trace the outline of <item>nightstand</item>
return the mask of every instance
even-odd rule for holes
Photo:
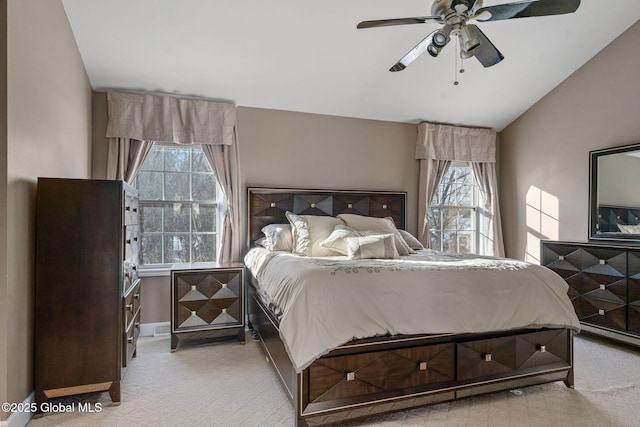
[[[173,265],[171,271],[171,352],[176,351],[180,338],[230,335],[227,332],[236,332],[241,342],[245,342],[244,329],[245,325],[244,316],[244,265],[240,263],[193,263]]]

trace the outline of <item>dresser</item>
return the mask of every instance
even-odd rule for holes
[[[568,293],[582,326],[582,330],[640,346],[640,246],[605,243],[587,243],[544,241],[541,243],[542,255],[541,264],[558,273],[569,285]]]
[[[245,339],[244,301],[244,265],[240,263],[204,263],[177,264],[171,268],[171,351],[176,351],[181,338],[199,338],[229,336],[236,333],[242,343]]]
[[[35,331],[35,399],[38,407],[50,398],[83,393],[108,391],[113,402],[120,402],[120,380],[136,353],[136,344],[140,328],[140,283],[137,274],[139,247],[139,232],[137,191],[122,181],[45,178],[39,178],[37,187],[36,240]]]

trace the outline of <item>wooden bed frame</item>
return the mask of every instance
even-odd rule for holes
[[[296,373],[279,335],[279,321],[255,293],[253,285],[247,285],[249,297],[248,306],[249,326],[259,340],[293,403],[296,426],[324,425],[448,401],[480,394],[563,380],[568,387],[573,387],[573,332],[568,329],[530,329],[482,334],[460,334],[389,336],[353,341],[337,348],[314,362],[300,373]],[[262,235],[260,229],[268,223],[287,223],[285,212],[290,211],[298,214],[329,215],[333,216],[344,213],[393,218],[398,228],[405,228],[405,211],[406,193],[377,191],[339,191],[261,188],[248,188],[249,247]]]

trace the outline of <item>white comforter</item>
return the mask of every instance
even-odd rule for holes
[[[263,248],[254,248],[245,256],[245,263],[257,281],[258,291],[280,317],[280,334],[296,370],[300,372],[317,358],[352,339],[395,334],[478,333],[532,327],[567,327],[579,331],[579,322],[567,294],[567,284],[555,273],[544,267],[520,261],[500,258],[448,254],[427,250],[399,259],[349,260],[345,257],[300,257],[287,252],[271,252]]]

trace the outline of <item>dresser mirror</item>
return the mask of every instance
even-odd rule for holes
[[[637,187],[640,180],[640,143],[626,146],[590,151],[590,206],[589,233],[590,239],[609,240],[623,240],[631,243],[635,241],[640,244],[640,192]]]

